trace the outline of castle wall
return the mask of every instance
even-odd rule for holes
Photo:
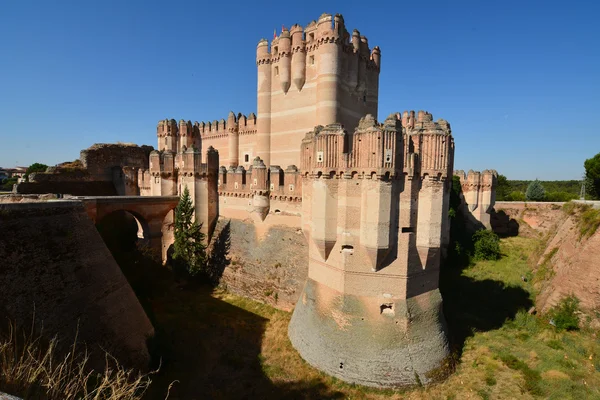
[[[0,314],[4,323],[9,319],[26,329],[31,329],[31,319],[35,316],[35,327],[43,330],[44,335],[49,338],[56,334],[60,338],[63,351],[67,351],[77,334],[79,343],[85,343],[94,363],[102,365],[104,360],[104,348],[126,365],[147,368],[150,358],[145,342],[155,334],[153,328],[127,281],[80,202],[45,202],[36,203],[0,204],[0,231],[11,233],[2,236],[0,248]]]
[[[125,166],[148,169],[148,159],[149,153],[154,149],[150,146],[141,146],[125,144],[95,144],[89,148],[81,151],[80,155],[80,159],[84,167],[92,177],[97,180],[112,181],[114,168],[121,168]]]

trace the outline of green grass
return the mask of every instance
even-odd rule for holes
[[[527,256],[538,247],[537,239],[515,237],[501,240],[502,259],[492,261],[479,261],[464,269],[443,266],[440,288],[444,297],[444,311],[452,336],[457,361],[454,373],[442,382],[425,387],[397,390],[379,390],[347,384],[320,372],[305,363],[288,341],[287,330],[291,314],[254,301],[206,286],[177,282],[167,274],[155,274],[160,283],[132,282],[154,323],[157,333],[154,355],[162,357],[161,372],[155,376],[147,394],[146,399],[163,399],[169,385],[173,382],[170,399],[210,398],[215,399],[257,398],[266,399],[460,399],[472,398],[493,399],[583,399],[600,398],[600,341],[588,331],[560,331],[551,326],[546,318],[530,315],[525,311],[534,303],[533,279],[522,279],[532,273]],[[154,275],[146,269],[141,278]]]

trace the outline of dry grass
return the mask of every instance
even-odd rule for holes
[[[106,354],[106,367],[103,372],[96,372],[88,367],[88,357],[86,352],[79,352],[75,341],[67,355],[59,356],[58,342],[55,338],[46,343],[41,336],[37,336],[32,333],[20,335],[11,323],[7,334],[0,336],[0,388],[4,391],[28,399],[67,400],[71,399],[94,400],[130,400],[141,399],[150,383],[149,376],[122,367],[113,356]]]

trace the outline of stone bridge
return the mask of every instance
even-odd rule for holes
[[[178,204],[179,200],[179,196],[105,196],[95,197],[81,196],[71,198],[83,202],[87,213],[96,225],[105,217],[117,211],[125,211],[131,214],[135,218],[138,225],[138,238],[143,239],[156,254],[161,254],[164,262],[166,258],[167,243],[163,245],[163,227],[166,218],[170,211],[174,210]]]

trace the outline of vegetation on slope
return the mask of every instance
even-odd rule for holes
[[[106,353],[106,368],[99,373],[89,367],[87,355],[75,342],[67,355],[60,355],[57,350],[58,339],[44,341],[43,337],[30,334],[19,335],[14,327],[10,326],[6,333],[0,335],[0,390],[27,399],[68,400],[132,400],[141,399],[150,383],[148,376],[123,367],[110,355]]]
[[[231,294],[222,289],[192,282],[176,281],[173,275],[159,264],[146,264],[142,258],[134,262],[127,274],[151,317],[157,331],[154,355],[162,360],[161,371],[155,376],[145,399],[163,399],[171,382],[170,399],[206,398],[221,399],[245,398],[284,399],[451,399],[473,398],[494,399],[529,398],[574,399],[600,397],[600,344],[588,330],[574,331],[558,330],[549,323],[549,317],[531,315],[526,312],[533,305],[534,295],[532,273],[527,258],[538,246],[537,239],[515,237],[501,240],[502,259],[490,261],[477,261],[466,267],[446,267],[442,269],[441,288],[444,299],[444,313],[449,326],[456,361],[455,372],[444,381],[425,388],[419,387],[397,390],[379,390],[350,385],[325,375],[304,362],[288,341],[287,329],[291,314],[251,300]],[[138,269],[145,272],[134,275]]]

